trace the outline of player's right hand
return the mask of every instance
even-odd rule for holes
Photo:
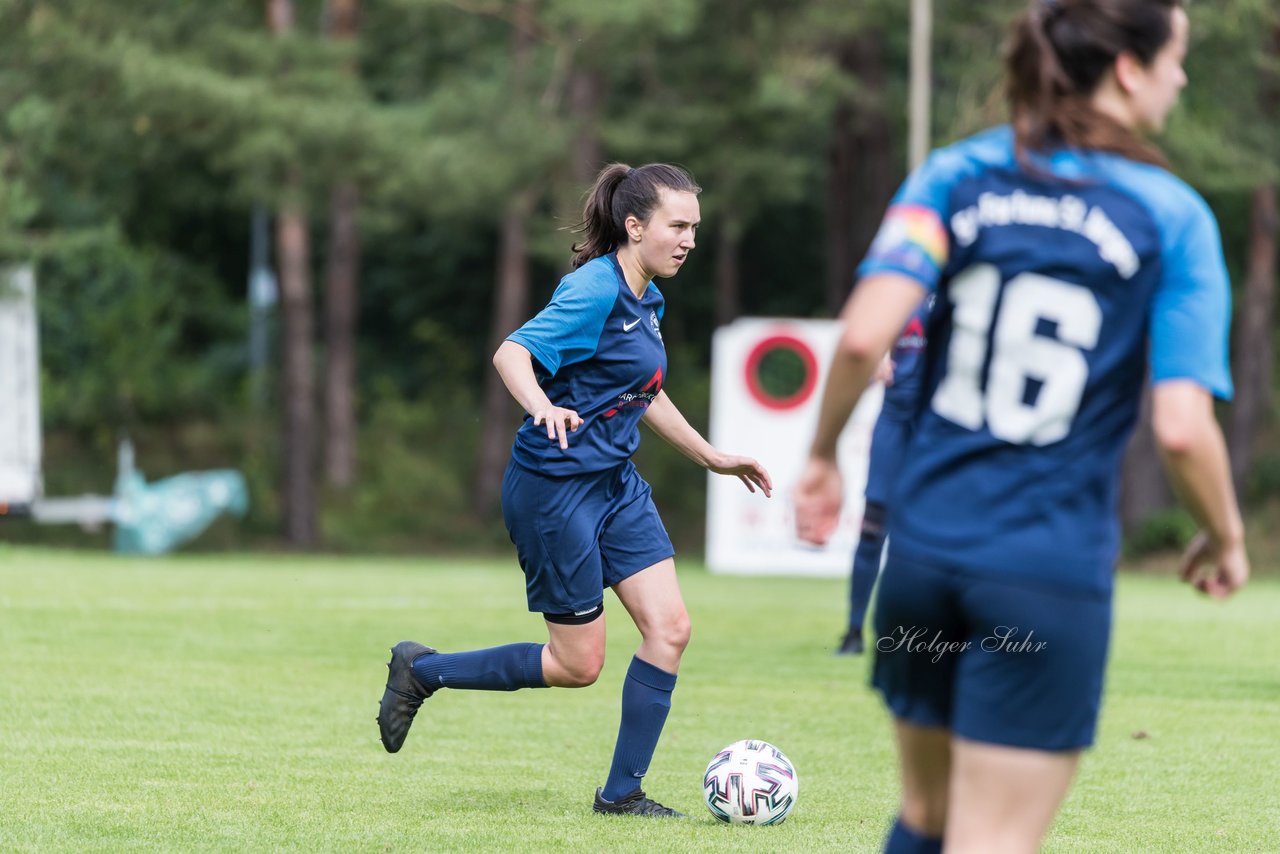
[[[794,505],[796,534],[801,540],[819,545],[825,545],[836,529],[843,499],[843,480],[838,467],[833,460],[811,457],[792,494]]]
[[[1250,571],[1249,561],[1242,542],[1229,546],[1223,546],[1212,539],[1207,532],[1201,531],[1192,540],[1182,558],[1180,572],[1181,579],[1191,584],[1198,590],[1214,598],[1225,598],[1247,583]]]
[[[532,413],[534,426],[545,424],[549,441],[558,441],[561,449],[566,450],[568,446],[567,432],[575,432],[584,421],[574,410],[558,407],[552,405],[545,409],[540,409]]]

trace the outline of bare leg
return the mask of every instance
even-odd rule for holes
[[[541,659],[544,680],[549,687],[584,687],[593,684],[598,677],[604,663],[606,628],[604,615],[585,625],[569,625],[547,622],[549,640],[542,650]]]
[[[1068,790],[1080,757],[1079,751],[1055,752],[1008,747],[954,738],[952,745],[952,762],[950,810],[946,827],[945,846],[948,854],[971,852],[986,854],[1032,854],[1038,851],[1044,836]]]
[[[947,826],[948,808],[948,784],[951,773],[952,753],[952,737],[949,729],[919,726],[897,719],[896,728],[900,758],[902,790],[901,821],[907,828],[920,835],[941,839]]]
[[[689,617],[679,588],[673,559],[668,558],[619,582],[613,589],[631,616],[642,636],[642,641],[637,653],[637,657],[667,672],[676,673],[683,653],[689,641],[691,632]]]
[[[650,815],[678,815],[674,811],[645,797],[639,787],[649,767],[669,711],[680,659],[689,639],[689,619],[677,584],[673,560],[666,559],[618,583],[613,588],[641,632],[642,642],[628,669],[623,683],[619,732],[608,777],[597,798],[596,811],[624,811]]]

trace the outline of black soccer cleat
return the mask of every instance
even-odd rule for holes
[[[602,788],[597,788],[592,812],[609,815],[631,815],[659,817],[688,818],[686,814],[676,811],[648,798],[642,790],[638,788],[616,801],[611,802],[602,798]]]
[[[413,720],[422,702],[434,693],[434,689],[427,687],[416,677],[411,666],[414,659],[425,654],[435,654],[436,650],[412,641],[403,641],[391,648],[391,658],[388,664],[389,673],[377,720],[383,747],[390,753],[397,753],[404,743]]]
[[[850,629],[843,638],[840,645],[836,651],[836,656],[856,656],[864,653],[864,644],[861,627],[854,629]]]

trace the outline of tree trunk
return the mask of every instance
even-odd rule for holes
[[[501,227],[498,270],[489,342],[490,353],[527,318],[530,286],[528,220],[535,206],[536,192],[532,182],[514,193],[504,212]],[[502,473],[508,456],[514,420],[511,398],[496,370],[489,370],[486,375],[481,434],[472,504],[473,513],[482,518],[489,517],[497,505]],[[526,88],[535,20],[533,3],[529,0],[521,0],[515,10],[516,18],[512,36],[512,92],[521,94]]]
[[[299,204],[287,204],[277,215],[278,276],[280,284],[283,325],[283,374],[285,413],[283,443],[285,460],[283,497],[285,532],[291,544],[306,548],[317,543],[317,531],[313,468],[316,426],[315,421],[314,356],[313,347],[314,325],[309,262],[309,243],[306,219]],[[291,187],[297,187],[301,182],[296,172],[290,178]]]
[[[858,83],[858,91],[836,109],[830,153],[831,177],[828,185],[827,272],[825,299],[828,310],[834,315],[842,307],[854,283],[855,271],[874,237],[901,170],[894,162],[886,106],[886,76],[882,34],[878,28],[871,28],[838,46],[837,60],[842,70]]]
[[[575,68],[570,72],[569,89],[569,109],[576,127],[571,142],[572,159],[569,165],[569,185],[558,188],[554,196],[559,200],[558,208],[562,211],[561,228],[570,228],[580,222],[587,188],[591,187],[604,162],[605,157],[600,136],[601,118],[606,82],[602,74],[594,69]],[[571,254],[567,251],[557,260],[562,275],[571,271]],[[575,242],[579,235],[570,233],[567,249]]]
[[[295,165],[287,174],[283,203],[276,219],[277,262],[283,324],[283,394],[285,406],[282,445],[284,452],[283,486],[282,491],[285,533],[291,544],[306,548],[313,546],[318,538],[314,492],[313,459],[315,446],[314,331],[308,228],[302,198],[302,175]],[[278,38],[288,35],[293,29],[295,12],[292,0],[267,0],[266,12],[270,30]]]
[[[326,363],[325,396],[326,412],[325,471],[328,484],[344,491],[353,486],[356,479],[357,426],[356,407],[356,340],[358,321],[359,261],[359,234],[357,224],[359,192],[354,182],[342,182],[334,188],[330,202],[330,224],[326,289]]]
[[[1272,329],[1277,249],[1277,192],[1275,184],[1265,184],[1254,189],[1251,210],[1251,224],[1248,262],[1233,361],[1235,369],[1235,395],[1229,427],[1233,477],[1238,491],[1243,492],[1254,457],[1254,439],[1266,413],[1270,411],[1273,356]]]
[[[533,192],[526,190],[518,193],[508,206],[503,216],[496,297],[491,329],[489,353],[495,351],[502,341],[527,318],[530,286],[527,221],[533,206]],[[495,369],[487,372],[478,462],[472,508],[477,515],[488,516],[496,507],[502,474],[508,455],[515,421],[511,396]]]
[[[326,280],[326,316],[325,437],[324,460],[326,479],[329,485],[341,490],[351,489],[356,480],[357,442],[357,414],[356,373],[360,244],[358,227],[359,189],[353,181],[341,181],[333,188],[329,208],[328,266]],[[325,29],[331,39],[352,41],[358,32],[359,0],[327,0],[325,11]],[[359,72],[353,61],[344,70],[353,75]]]
[[[856,154],[856,138],[853,130],[854,110],[851,101],[842,101],[836,108],[833,120],[832,140],[829,152],[829,176],[827,184],[826,247],[826,279],[824,287],[824,301],[827,312],[833,316],[838,314],[853,285],[856,263],[853,259],[852,246],[853,219],[855,206],[854,181]],[[848,50],[841,50],[842,67]]]
[[[577,124],[572,141],[572,175],[577,193],[591,185],[604,163],[604,154],[599,132],[600,125],[599,118],[605,92],[605,82],[601,73],[595,70],[575,69],[571,76],[569,97],[571,112]]]
[[[1274,355],[1272,340],[1275,283],[1277,274],[1277,232],[1280,227],[1276,183],[1270,182],[1256,186],[1252,194],[1249,251],[1233,357],[1236,392],[1228,427],[1232,474],[1238,494],[1246,491],[1248,475],[1253,463],[1256,435],[1272,407],[1272,370]],[[1273,69],[1266,71],[1260,87],[1260,112],[1264,118],[1280,118],[1280,76]],[[1280,29],[1278,25],[1270,34],[1264,53],[1273,63],[1280,62]]]
[[[1138,420],[1123,462],[1121,494],[1121,519],[1123,530],[1127,533],[1132,532],[1154,513],[1167,509],[1172,505],[1172,493],[1164,474],[1152,428],[1150,383],[1146,382]]]
[[[715,271],[716,293],[715,304],[715,327],[726,326],[741,315],[741,226],[734,215],[724,212],[717,237]]]
[[[295,12],[293,0],[266,0],[266,9],[269,32],[278,37],[282,37],[292,32],[295,19]]]

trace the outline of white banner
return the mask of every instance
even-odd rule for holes
[[[30,266],[0,269],[0,504],[30,503],[41,494],[41,433],[39,391],[39,348],[34,296],[35,288],[34,274]]]
[[[792,491],[802,471],[816,424],[819,401],[841,326],[838,321],[744,318],[717,330],[713,336],[710,442],[723,451],[753,456],[763,463],[773,477],[773,498],[749,493],[737,479],[710,474],[708,490],[706,562],[712,572],[754,574],[848,576],[862,516],[870,435],[883,397],[883,387],[875,383],[863,397],[839,441],[838,452],[846,493],[838,530],[825,548],[801,544],[794,535]]]

